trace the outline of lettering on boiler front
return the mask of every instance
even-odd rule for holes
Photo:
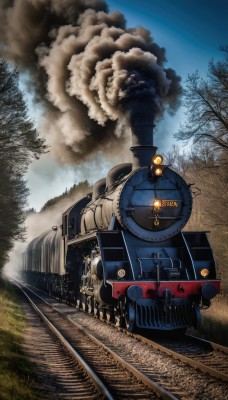
[[[161,200],[161,207],[178,207],[178,202],[175,200]]]

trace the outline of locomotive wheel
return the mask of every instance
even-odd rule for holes
[[[124,312],[125,308],[124,299],[120,299],[119,301],[118,308],[117,306],[114,310],[114,317],[115,325],[118,327],[124,327],[125,325],[125,317],[124,319],[125,310]]]
[[[115,326],[118,327],[122,327],[123,325],[123,318],[119,315],[116,314],[114,320],[115,318]]]
[[[99,312],[99,316],[100,320],[105,320],[106,318],[106,313],[105,309],[100,309]]]
[[[113,320],[113,310],[106,310],[106,318],[107,322],[112,322]]]
[[[82,309],[85,313],[86,312],[88,311],[87,296],[86,295],[82,295]]]
[[[135,316],[136,318],[135,312],[135,308],[133,304],[134,303],[129,302],[127,304],[126,302],[125,313],[125,321],[126,327],[129,332],[132,332],[135,326]]]
[[[79,298],[77,298],[76,303],[76,308],[81,309],[81,299]]]
[[[98,313],[99,311],[98,306],[95,300],[94,302],[93,315],[97,318],[98,317]]]
[[[89,297],[87,303],[88,307],[88,314],[93,314],[94,312],[94,299],[90,297],[90,299]]]

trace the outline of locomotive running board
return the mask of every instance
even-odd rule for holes
[[[76,239],[68,240],[68,245],[71,245],[83,243],[83,242],[88,241],[93,239],[97,239],[97,231],[93,231],[88,233],[87,234],[81,235],[75,238]]]
[[[68,240],[68,244],[71,245],[83,243],[83,242],[88,241],[95,239],[98,239],[98,235],[101,233],[109,234],[114,233],[119,233],[119,231],[113,230],[114,231],[108,230],[94,230],[92,231],[82,235],[80,235],[74,238],[75,239]]]

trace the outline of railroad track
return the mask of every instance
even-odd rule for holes
[[[25,290],[22,289],[21,285],[17,284],[21,294],[26,298],[30,306],[30,310],[26,308],[26,314],[35,331],[32,335],[32,339],[35,343],[32,358],[34,359],[41,354],[42,361],[42,369],[39,371],[44,379],[44,384],[49,392],[55,393],[55,399],[74,399],[109,400],[113,400],[113,397],[105,386],[94,372],[85,362],[82,358],[42,312]],[[31,316],[31,306],[34,311]],[[47,393],[47,398],[49,398],[50,393]],[[45,399],[46,397],[45,393],[42,393]],[[41,325],[41,320],[45,323]],[[44,345],[45,347],[45,356],[44,353]],[[31,356],[31,348],[29,352]]]
[[[223,381],[227,381],[227,348],[211,343],[210,351],[207,349],[207,359],[210,352],[217,351],[224,355],[223,366],[220,359],[220,372],[217,366],[213,370],[212,366],[204,365],[202,361],[200,362],[180,353],[180,339],[176,344],[176,351],[170,348],[173,341],[160,343],[156,342],[137,334],[132,334],[122,329],[110,326],[87,315],[53,299],[42,293],[48,303],[51,303],[54,308],[63,314],[74,323],[76,328],[79,323],[83,332],[92,334],[96,333],[96,337],[111,350],[116,353],[130,364],[137,370],[139,370],[150,379],[157,383],[160,387],[164,387],[168,393],[172,393],[176,398],[189,400],[192,399],[227,399],[227,385],[223,382],[219,383],[218,378]],[[126,344],[122,343],[124,337],[132,341],[131,347],[126,348]],[[199,375],[197,371],[198,369],[213,376],[212,380],[204,374]],[[193,344],[190,353],[195,356],[194,348]],[[197,341],[197,346],[199,346],[199,341],[197,337],[190,340]],[[140,346],[140,352],[143,351],[143,356],[138,355],[138,350]],[[109,331],[108,338],[105,337],[104,331]],[[190,393],[188,388],[187,379],[190,380]],[[160,358],[165,366],[161,371],[161,362]],[[191,397],[192,387],[194,393]],[[208,346],[209,342],[203,344]],[[110,341],[110,331],[112,337]],[[187,367],[182,367],[184,363]],[[174,360],[182,361],[180,363]],[[38,291],[39,295],[42,292]],[[131,397],[126,398],[131,399]]]
[[[79,377],[82,373],[82,368],[84,372],[87,390],[90,392],[82,394],[83,390],[82,388],[78,398],[78,386],[74,384],[74,380],[70,380],[70,398],[66,393],[59,396],[59,398],[72,399],[116,399],[120,400],[139,399],[151,400],[160,398],[165,399],[176,400],[180,398],[175,396],[176,387],[170,387],[170,390],[164,388],[142,372],[138,370],[136,366],[127,361],[119,355],[112,349],[77,324],[62,316],[62,314],[56,311],[43,299],[25,286],[22,289],[22,284],[17,282],[17,286],[22,292],[34,309],[51,330],[65,348],[70,353],[70,357],[79,365],[80,370]],[[58,368],[61,369],[61,362],[57,361]],[[81,389],[83,382],[77,383]]]
[[[224,382],[228,382],[228,348],[199,338],[188,335],[184,335],[170,339],[165,338],[161,339],[152,340],[147,337],[135,334],[133,334],[134,337],[153,348],[158,350],[196,369],[208,374]]]

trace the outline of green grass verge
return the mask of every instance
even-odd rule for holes
[[[0,278],[0,400],[40,400],[39,395],[35,394],[35,376],[32,371],[30,364],[22,350],[23,330],[25,327],[25,318],[19,302],[14,291],[8,282]]]
[[[212,300],[212,304],[210,308],[202,312],[202,326],[201,330],[204,334],[208,334],[210,339],[225,346],[228,346],[228,334],[227,336],[228,328],[228,299],[227,295],[219,295],[214,299]]]
[[[227,334],[228,328],[228,298],[226,294],[220,295],[219,295],[214,299],[212,299],[212,303],[209,308],[201,311],[201,327],[199,331],[197,331],[193,328],[189,328],[187,331],[189,334],[203,338],[228,347],[228,338]]]

